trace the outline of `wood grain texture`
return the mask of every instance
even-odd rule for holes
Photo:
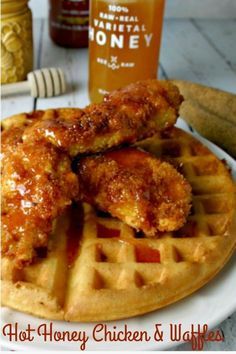
[[[164,32],[161,53],[161,62],[168,77],[177,79],[193,81],[224,90],[232,92],[235,92],[236,88],[236,72],[228,65],[228,61],[233,61],[234,57],[233,52],[224,52],[227,56],[227,60],[223,58],[207,40],[190,20],[166,20],[164,24]],[[228,39],[226,35],[223,31],[219,34],[218,41],[224,41]],[[225,21],[219,21],[218,26],[222,28]],[[234,23],[235,32],[236,34],[236,21]]]
[[[189,18],[187,17],[196,18],[236,18],[236,4],[235,0],[171,0],[166,0],[166,7],[165,16],[168,18]],[[30,0],[30,7],[32,8],[34,17],[39,18],[44,18],[48,16],[48,12],[49,8],[48,4],[48,0]]]

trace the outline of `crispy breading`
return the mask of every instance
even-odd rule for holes
[[[34,141],[42,138],[67,151],[72,156],[84,153],[93,153],[103,151],[109,148],[120,145],[124,143],[133,143],[136,141],[152,135],[157,131],[163,130],[174,125],[177,119],[179,107],[182,101],[182,97],[176,87],[168,82],[153,80],[148,80],[135,83],[107,95],[102,103],[90,105],[84,109],[63,109],[47,110],[39,121],[28,128],[25,132],[23,137],[24,141]]]
[[[78,166],[78,172],[80,187],[81,199],[95,206],[102,211],[108,212],[113,216],[118,218],[138,230],[142,230],[147,236],[154,236],[163,231],[173,231],[179,229],[185,222],[190,210],[191,194],[191,188],[188,182],[169,163],[162,161],[143,151],[133,148],[127,148],[92,157],[87,157],[79,161]]]
[[[22,141],[22,135],[24,131],[24,127],[16,127],[14,126],[7,130],[4,130],[1,135],[1,163],[4,163],[5,159],[14,152],[16,148]]]
[[[2,257],[2,305],[18,311],[49,320],[62,320],[72,322],[100,322],[123,319],[144,314],[171,304],[191,294],[207,283],[221,270],[235,250],[236,242],[236,229],[234,183],[226,166],[193,136],[175,127],[171,133],[162,137],[156,135],[139,143],[141,147],[159,158],[170,157],[186,177],[193,189],[193,205],[192,212],[184,226],[177,231],[162,234],[159,238],[147,239],[119,220],[98,213],[85,202],[82,209],[73,208],[72,215],[76,214],[76,219],[69,213],[58,220],[53,235],[50,239],[50,250],[46,258],[41,258],[37,264],[30,265],[22,271],[15,270],[12,266],[12,261],[6,257]],[[137,321],[143,321],[140,317]]]
[[[170,83],[153,80],[146,80],[116,91],[105,97],[103,103],[89,106],[83,110],[75,108],[55,109],[45,111],[37,111],[12,117],[4,121],[2,137],[3,141],[2,168],[3,195],[2,242],[2,248],[3,254],[13,257],[15,262],[19,267],[26,263],[30,263],[35,255],[35,249],[41,247],[47,247],[48,239],[52,229],[54,220],[72,201],[78,193],[78,180],[71,168],[71,157],[83,153],[99,152],[124,143],[132,143],[145,137],[150,136],[156,131],[161,131],[170,127],[175,123],[182,98],[177,88]]]
[[[24,113],[12,116],[1,121],[1,165],[4,164],[6,157],[11,155],[15,150],[20,143],[22,143],[22,136],[27,126],[29,126],[33,123],[39,120],[43,115],[45,111],[36,111],[29,113]]]
[[[2,171],[2,250],[3,254],[10,256],[18,267],[31,262],[35,254],[35,249],[42,247],[47,247],[48,238],[53,226],[53,221],[71,202],[72,198],[78,193],[78,181],[76,176],[71,170],[71,162],[68,156],[50,144],[43,142],[38,142],[34,144],[19,143],[16,148],[10,149],[10,152],[5,149],[4,160]]]

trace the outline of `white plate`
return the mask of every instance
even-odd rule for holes
[[[215,327],[228,316],[236,310],[235,283],[236,285],[236,257],[234,256],[217,276],[205,286],[190,296],[170,306],[146,315],[121,321],[111,322],[107,323],[108,329],[113,331],[113,326],[116,326],[116,332],[124,329],[125,323],[130,331],[142,331],[146,330],[152,338],[150,341],[134,342],[97,342],[92,339],[92,332],[96,324],[72,323],[53,321],[53,331],[85,331],[90,338],[86,345],[86,350],[161,350],[168,349],[180,343],[171,341],[169,335],[170,323],[181,323],[183,331],[190,330],[191,324],[197,325],[198,324],[202,325],[206,324],[211,328]],[[3,337],[1,332],[1,344],[9,349],[18,350],[55,350],[59,351],[64,350],[80,350],[80,342],[59,342],[51,341],[44,342],[42,337],[36,336],[33,342],[11,342],[6,338]],[[40,324],[45,323],[49,325],[51,321],[42,320],[7,308],[2,308],[2,326],[8,323],[18,323],[19,330],[26,328],[29,322],[33,328],[37,328]],[[222,150],[194,132],[193,135],[211,150],[216,155],[221,159],[225,159],[232,170],[235,179],[236,177],[236,162]],[[155,324],[162,324],[162,329],[164,332],[164,342],[159,342],[154,341],[153,336],[155,329]],[[188,126],[180,119],[177,125],[183,129],[189,131]]]

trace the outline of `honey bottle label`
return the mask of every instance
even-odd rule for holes
[[[97,92],[101,96],[112,90],[125,85],[133,81],[156,77],[159,50],[163,15],[164,0],[152,0],[144,1],[126,0],[114,2],[106,0],[91,1],[90,16],[89,40],[90,42],[90,96]]]

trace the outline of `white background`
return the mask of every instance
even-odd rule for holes
[[[166,0],[166,11],[165,15],[169,18],[183,18],[187,17],[200,18],[236,18],[236,0]],[[34,17],[47,17],[48,13],[48,6],[49,0],[30,0],[30,6],[33,11]]]

